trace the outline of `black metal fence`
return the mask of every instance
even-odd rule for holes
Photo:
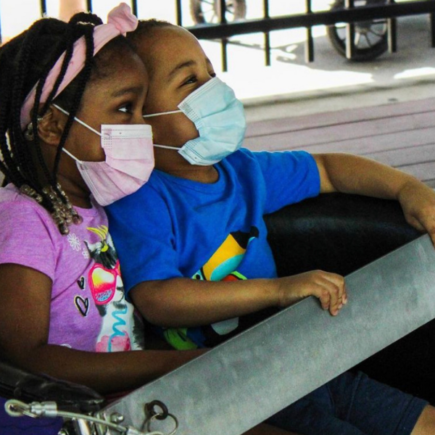
[[[320,25],[332,26],[338,23],[345,23],[346,36],[343,43],[346,57],[354,60],[356,51],[355,42],[355,28],[358,23],[383,19],[387,28],[385,36],[388,43],[389,52],[395,52],[397,47],[396,40],[396,17],[424,14],[430,14],[430,30],[429,34],[431,46],[435,48],[435,0],[409,1],[398,3],[393,0],[366,0],[363,6],[356,7],[355,0],[341,0],[343,7],[319,12],[312,12],[312,0],[305,0],[305,13],[274,17],[270,16],[269,0],[263,0],[263,17],[259,19],[252,19],[230,22],[227,18],[227,0],[205,0],[206,3],[211,3],[218,12],[218,23],[186,27],[199,39],[206,39],[221,40],[221,46],[222,68],[225,72],[228,68],[227,47],[232,36],[256,33],[264,33],[264,42],[265,64],[270,66],[271,60],[271,54],[270,33],[278,30],[306,27],[305,59],[308,63],[314,61],[314,40],[312,34],[312,27]],[[175,3],[177,24],[183,26],[183,18],[181,0],[176,0]],[[46,0],[40,0],[41,17],[47,13]],[[138,16],[138,0],[131,0],[131,6],[134,14]],[[92,11],[92,0],[87,0],[88,11]]]

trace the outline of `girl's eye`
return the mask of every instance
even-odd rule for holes
[[[120,107],[118,110],[125,113],[132,113],[132,109],[133,105],[131,103],[127,103],[129,104],[126,104]]]

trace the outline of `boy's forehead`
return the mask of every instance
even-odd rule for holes
[[[166,27],[155,29],[156,34],[155,35],[151,42],[155,49],[163,50],[165,52],[180,52],[182,53],[187,51],[198,50],[202,51],[202,48],[197,38],[185,29],[175,26],[169,26],[171,27]]]
[[[184,29],[175,26],[161,28],[155,29],[156,33],[149,48],[153,51],[147,53],[150,55],[148,60],[152,62],[154,67],[159,66],[165,69],[172,69],[178,64],[207,59],[206,56],[198,40],[189,32]],[[143,54],[146,58],[146,53]]]

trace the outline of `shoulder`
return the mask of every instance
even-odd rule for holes
[[[53,278],[56,260],[61,244],[61,235],[56,225],[48,212],[34,200],[19,193],[16,189],[8,187],[0,189],[0,244],[2,248],[0,252],[0,264],[11,263],[33,268]]]
[[[0,230],[8,230],[4,227],[25,225],[27,227],[40,224],[46,227],[56,227],[50,216],[47,210],[46,210],[34,200],[22,194],[13,186],[8,185],[6,188],[0,188],[0,219],[2,223]]]
[[[133,217],[138,213],[143,214],[145,210],[147,213],[153,209],[161,207],[165,202],[164,198],[167,196],[166,190],[163,182],[156,174],[152,174],[148,182],[137,191],[105,207],[105,209],[110,221],[115,217]]]
[[[250,162],[254,164],[261,164],[265,162],[270,163],[278,163],[291,161],[296,162],[306,160],[314,160],[313,156],[309,153],[305,151],[252,151],[246,148],[242,148],[229,156],[224,160],[228,163],[233,165],[238,164],[245,164]]]
[[[243,148],[224,159],[222,163],[228,168],[234,168],[240,176],[251,171],[266,173],[277,170],[293,171],[308,166],[316,166],[315,161],[312,155],[305,151],[253,151]]]

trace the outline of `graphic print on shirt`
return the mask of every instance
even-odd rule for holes
[[[247,278],[236,270],[243,260],[249,244],[253,239],[258,238],[259,232],[256,227],[251,227],[250,232],[248,233],[240,231],[230,233],[225,240],[218,248],[209,259],[191,278],[197,280],[216,281],[227,281],[246,280]],[[167,341],[174,347],[178,349],[190,349],[197,348],[199,343],[204,341],[203,335],[205,328],[193,328],[189,329],[185,328],[170,328],[164,330],[164,335]],[[232,332],[239,326],[239,318],[234,318],[218,322],[210,325],[212,335],[224,336]]]
[[[98,235],[100,240],[95,243],[85,242],[91,258],[95,261],[88,273],[87,281],[94,302],[102,318],[101,329],[97,339],[96,352],[105,352],[124,351],[140,349],[141,344],[137,337],[131,336],[135,325],[130,325],[131,318],[137,320],[133,314],[134,306],[125,300],[124,288],[120,272],[120,264],[110,235],[106,226],[101,226],[97,228],[87,227],[89,231]]]

